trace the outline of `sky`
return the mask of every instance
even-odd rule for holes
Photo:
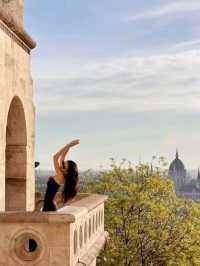
[[[153,155],[163,155],[169,162],[174,159],[177,146],[181,157],[185,164],[186,168],[200,168],[200,77],[199,73],[200,65],[200,1],[194,0],[147,0],[100,0],[73,0],[48,1],[26,0],[25,28],[37,42],[38,46],[32,53],[32,72],[34,83],[34,102],[36,109],[36,136],[35,159],[41,163],[40,169],[53,169],[52,155],[73,139],[81,138],[81,144],[69,151],[68,159],[73,159],[78,163],[81,170],[107,168],[110,164],[110,157],[115,158],[118,162],[124,157],[136,164],[140,161],[145,162],[150,162]]]

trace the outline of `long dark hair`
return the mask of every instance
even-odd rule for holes
[[[77,165],[74,161],[68,160],[68,168],[66,172],[64,175],[65,179],[62,194],[62,199],[65,204],[68,200],[73,198],[74,197],[75,197],[79,190],[79,174]]]

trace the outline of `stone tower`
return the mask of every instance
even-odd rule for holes
[[[24,31],[23,20],[23,0],[0,0],[0,211],[30,211],[34,210],[35,200],[35,187],[34,164],[35,118],[35,108],[33,102],[33,95],[31,71],[31,51],[36,45],[29,35]]]

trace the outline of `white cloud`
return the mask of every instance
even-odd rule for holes
[[[200,111],[200,80],[199,76],[200,62],[200,51],[192,51],[175,54],[140,57],[132,57],[113,60],[109,62],[102,62],[94,64],[89,64],[81,68],[75,73],[68,73],[66,78],[38,80],[37,83],[36,99],[37,109],[42,112],[57,111],[97,111],[104,110],[137,112],[135,111],[154,111],[169,110]]]
[[[128,17],[128,20],[135,20],[150,19],[159,17],[167,15],[171,15],[173,14],[180,13],[191,12],[200,10],[200,1],[196,0],[192,0],[188,1],[179,1],[173,2],[148,10],[144,10],[143,12],[134,14]]]
[[[182,50],[180,51],[195,49],[199,49],[200,47],[200,39],[195,39],[197,40],[189,40],[178,43],[174,45],[173,46],[173,50],[178,51]]]

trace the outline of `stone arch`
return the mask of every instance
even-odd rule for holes
[[[25,115],[24,108],[22,102],[18,96],[15,96],[12,100],[10,105],[8,114],[7,118],[6,135],[5,168],[5,207],[6,211],[26,211],[26,184],[27,162],[27,149],[26,151],[27,143],[27,132]]]

